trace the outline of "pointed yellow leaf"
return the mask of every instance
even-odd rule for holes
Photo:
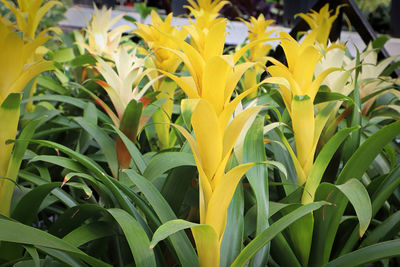
[[[203,169],[209,180],[209,182],[214,175],[218,166],[218,165],[222,158],[223,142],[223,131],[220,127],[219,123],[218,118],[212,106],[209,102],[205,100],[200,100],[195,110],[192,115],[191,119],[196,141],[202,164]]]
[[[195,87],[192,86],[194,85],[193,81],[188,81],[189,78],[185,77],[179,77],[175,75],[165,71],[161,70],[158,70],[162,73],[170,78],[175,81],[189,98],[200,98],[199,94],[197,92]]]
[[[170,124],[173,126],[184,136],[191,148],[196,164],[197,168],[199,172],[200,188],[201,192],[200,193],[200,218],[202,219],[206,217],[206,209],[208,201],[211,197],[212,191],[210,183],[203,169],[199,150],[195,140],[191,134],[187,130],[181,126],[176,124]],[[205,223],[202,220],[201,223]]]
[[[216,231],[220,242],[222,239],[226,224],[226,219],[228,207],[232,199],[234,193],[239,182],[244,174],[252,167],[257,163],[248,163],[237,166],[222,176],[221,181],[215,189],[208,205],[207,210],[206,224],[211,225]]]
[[[201,96],[212,104],[215,110],[216,114],[220,114],[222,110],[224,105],[225,97],[224,98],[226,83],[230,66],[228,64],[221,56],[217,56],[210,59],[205,66],[202,86],[203,84]]]
[[[253,67],[256,63],[252,62],[247,62],[235,66],[233,70],[234,71],[230,71],[228,80],[227,80],[224,97],[225,101],[225,104],[229,103],[230,100],[233,92],[235,89],[237,84],[240,80],[243,75],[249,68]]]

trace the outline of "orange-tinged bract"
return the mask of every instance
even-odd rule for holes
[[[107,92],[113,104],[119,119],[121,119],[128,103],[133,99],[139,101],[150,87],[156,80],[156,78],[150,82],[143,88],[139,90],[139,84],[141,80],[150,70],[145,70],[145,59],[136,56],[136,49],[129,51],[128,48],[120,47],[119,52],[112,55],[112,58],[115,63],[116,70],[110,64],[99,57],[96,58],[98,62],[96,67],[107,83],[98,82]],[[115,121],[114,124],[119,125]]]

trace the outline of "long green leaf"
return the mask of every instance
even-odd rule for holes
[[[17,177],[9,177],[8,175],[10,159],[12,154],[13,144],[7,143],[7,140],[11,139],[15,139],[17,132],[17,128],[19,119],[20,111],[20,106],[21,94],[11,93],[4,99],[0,106],[0,130],[1,128],[0,135],[0,191],[0,214],[9,215],[10,204],[16,178]]]
[[[286,215],[274,223],[267,229],[265,230],[247,245],[242,251],[231,266],[234,267],[245,266],[248,261],[262,248],[273,238],[294,222],[313,211],[329,203],[322,201],[319,202],[310,203],[300,207],[292,212]]]
[[[359,234],[361,238],[367,229],[372,218],[372,208],[370,199],[367,191],[362,183],[356,179],[352,179],[341,185],[336,186],[349,200],[353,206],[357,215],[360,225],[359,230]]]
[[[114,177],[117,177],[118,171],[118,163],[116,155],[116,149],[115,142],[99,127],[81,117],[78,117],[74,120],[93,137],[97,142],[100,146],[103,153],[107,160],[108,165]]]
[[[172,220],[176,219],[176,217],[172,210],[161,194],[154,186],[150,181],[131,170],[125,170],[124,172],[135,184],[145,196],[152,206],[156,212],[162,223]],[[198,260],[195,252],[187,236],[183,233],[176,233],[170,237],[171,242],[178,256],[180,263],[184,266],[198,266]]]
[[[384,146],[400,134],[400,121],[397,121],[386,126],[381,129],[377,132],[371,136],[360,146],[346,163],[343,169],[337,179],[336,183],[341,184],[352,178],[360,179],[375,158],[382,150]]]
[[[260,234],[269,227],[268,216],[269,218],[269,199],[268,176],[268,170],[266,165],[257,165],[250,169],[246,174],[246,175],[256,199],[257,211],[256,236]],[[264,142],[264,117],[259,115],[258,115],[251,126],[246,135],[243,146],[243,163],[252,162],[263,162],[267,160]],[[264,266],[268,263],[269,250],[269,246],[268,244],[257,253],[251,261],[249,266],[255,267],[260,266]]]
[[[230,204],[228,208],[227,221],[220,250],[221,255],[220,258],[220,267],[229,267],[240,252],[243,246],[244,222],[244,199],[243,186],[241,182],[239,182],[232,199]]]
[[[349,134],[358,128],[357,125],[356,127],[343,129],[335,134],[324,146],[314,163],[306,183],[304,191],[302,197],[302,203],[311,203],[314,199],[315,192],[321,180],[325,170],[327,167],[331,159],[341,144],[346,138]]]
[[[328,200],[337,206],[324,208],[324,212],[318,211],[314,215],[315,221],[314,232],[314,236],[310,266],[320,266],[327,263],[330,257],[333,244],[342,216],[348,202],[346,197],[339,192],[335,192],[330,185],[323,187],[319,187],[316,194],[315,200]],[[352,178],[360,179],[376,156],[379,154],[383,147],[400,133],[400,120],[384,127],[364,141],[349,160],[347,161],[338,178],[335,184],[340,184],[344,183]]]
[[[67,252],[85,261],[89,264],[93,266],[112,266],[92,257],[86,254],[80,250],[74,247],[70,244],[58,238],[38,229],[16,222],[0,218],[0,240],[14,243],[25,244],[36,246],[40,246]]]
[[[63,240],[67,242],[76,247],[83,245],[88,242],[109,236],[116,235],[109,223],[102,221],[96,221],[96,222],[85,224],[77,228],[70,232],[65,236],[64,235]]]
[[[363,248],[360,249],[342,256],[332,261],[325,265],[325,267],[329,267],[354,266],[358,266],[377,261],[383,259],[393,257],[400,256],[400,239],[395,239],[397,240],[393,240],[380,243]]]
[[[60,186],[62,184],[58,182],[56,183],[52,183],[41,185],[33,189],[29,192],[19,201],[17,205],[14,209],[11,217],[25,224],[30,225],[32,224],[36,217],[41,204],[45,198],[50,194],[52,190]]]
[[[360,246],[361,247],[372,245],[386,239],[393,238],[399,232],[400,228],[400,211],[397,211],[391,215],[384,221],[373,230],[374,231],[369,232],[365,239],[362,242]]]
[[[154,156],[149,163],[144,171],[143,176],[147,178],[152,181],[167,171],[177,167],[184,166],[196,166],[194,160],[192,153],[180,152],[163,152],[165,153],[160,153]]]
[[[147,266],[149,267],[156,266],[156,262],[153,250],[149,250],[150,242],[145,232],[137,221],[130,214],[123,210],[114,208],[106,210],[114,217],[114,219],[118,222],[122,229],[130,247],[133,256],[136,264],[136,266]]]
[[[372,212],[373,216],[375,216],[377,212],[378,212],[385,202],[399,186],[400,184],[400,164],[399,164],[392,170],[390,172],[386,177],[374,194],[372,196]]]
[[[89,158],[67,147],[57,143],[51,141],[41,140],[32,140],[31,142],[37,143],[46,146],[58,149],[60,151],[68,155],[72,158],[79,162],[95,175],[97,179],[101,180],[110,191],[121,206],[124,210],[128,212],[135,217],[142,226],[146,231],[149,236],[151,232],[148,230],[148,226],[143,220],[141,216],[133,205],[130,200],[114,183],[112,177],[108,176],[102,168],[95,162]]]

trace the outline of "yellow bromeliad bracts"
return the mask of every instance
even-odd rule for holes
[[[163,71],[170,72],[175,72],[181,61],[179,57],[174,53],[165,49],[160,49],[163,47],[167,47],[177,49],[177,45],[175,43],[168,35],[183,41],[187,36],[187,32],[171,25],[172,13],[167,16],[164,21],[159,16],[155,11],[152,11],[151,16],[151,25],[146,25],[137,23],[138,27],[134,32],[143,38],[151,50],[153,55],[151,58],[156,68]],[[166,98],[166,100],[163,104],[161,110],[156,111],[153,116],[153,120],[156,124],[155,125],[156,130],[159,140],[159,144],[161,149],[169,148],[173,145],[174,141],[170,134],[170,128],[167,123],[169,122],[172,114],[173,102],[174,93],[176,89],[176,84],[167,79],[161,79],[155,82],[154,89],[159,92],[156,98]],[[157,77],[157,72],[152,72],[153,78]]]
[[[53,68],[53,64],[40,58],[36,55],[36,49],[44,43],[49,38],[42,36],[37,38],[32,41],[30,40],[25,41],[10,27],[11,23],[0,17],[0,114],[0,129],[0,178],[0,214],[7,215],[9,214],[10,203],[16,177],[10,177],[13,170],[10,170],[9,166],[13,145],[11,144],[6,144],[6,140],[15,138],[17,133],[17,129],[19,118],[19,110],[20,96],[14,94],[22,91],[29,81],[42,72]]]
[[[273,58],[267,58],[275,65],[268,67],[268,72],[274,77],[284,77],[289,83],[291,87],[280,86],[280,92],[284,102],[292,120],[292,125],[296,144],[297,158],[292,152],[292,157],[295,164],[299,184],[305,183],[313,165],[315,150],[325,121],[321,122],[315,119],[314,108],[314,99],[321,84],[328,74],[340,68],[329,68],[321,72],[318,76],[314,77],[315,67],[324,54],[318,47],[326,47],[328,37],[323,30],[330,29],[333,22],[338,13],[331,17],[327,5],[318,13],[314,11],[311,15],[300,14],[301,17],[305,18],[312,28],[312,31],[306,35],[300,44],[287,33],[283,32],[280,35],[282,39],[281,45],[285,53],[288,67]]]
[[[272,49],[272,45],[263,42],[256,45],[249,50],[249,55],[248,60],[251,62],[259,62],[260,64],[255,65],[253,68],[248,70],[245,74],[244,79],[245,87],[250,88],[256,85],[258,81],[258,78],[263,71],[264,73],[264,67],[267,61],[266,56],[271,49]],[[274,22],[274,20],[265,20],[264,15],[260,14],[258,18],[252,17],[251,16],[250,21],[243,21],[248,28],[248,37],[250,42],[253,42],[262,39],[268,38],[274,32],[273,30],[267,31],[268,26]],[[258,91],[255,91],[248,96],[251,98],[255,97]]]
[[[47,1],[42,7],[43,0],[17,0],[18,7],[14,7],[10,0],[1,0],[12,12],[16,18],[17,25],[19,31],[23,33],[23,37],[31,40],[35,39],[37,29],[41,20],[46,13],[55,5],[61,5],[60,1]],[[38,36],[42,35],[49,30],[55,29],[53,28],[43,30]]]
[[[193,127],[194,137],[180,125],[175,125],[186,138],[193,152],[199,174],[200,223],[203,227],[193,227],[192,231],[194,236],[201,266],[219,266],[220,256],[220,247],[226,225],[227,210],[235,190],[241,178],[255,163],[241,164],[229,170],[228,161],[232,154],[233,148],[245,124],[250,117],[255,115],[261,110],[261,106],[248,108],[233,119],[232,115],[239,102],[256,89],[258,85],[242,93],[231,100],[232,95],[238,82],[247,70],[255,65],[254,61],[236,65],[237,61],[242,57],[245,51],[255,46],[257,42],[248,44],[233,55],[223,55],[225,36],[226,20],[218,19],[205,32],[193,22],[191,38],[202,36],[201,42],[196,41],[189,43],[170,36],[179,49],[163,48],[166,50],[172,52],[181,59],[190,73],[190,76],[178,76],[168,72],[161,72],[176,82],[190,99],[182,101],[182,113],[191,113],[191,123]],[[278,78],[270,78],[262,82],[282,81]],[[203,14],[201,10],[197,10],[198,14]],[[258,42],[265,42],[265,39]]]
[[[337,6],[335,13],[331,17],[331,12],[329,9],[329,4],[327,4],[321,8],[319,12],[313,10],[309,13],[302,13],[296,14],[306,21],[309,26],[313,32],[317,32],[315,37],[317,42],[325,48],[326,48],[329,36],[333,23],[339,15],[339,11],[342,5]]]

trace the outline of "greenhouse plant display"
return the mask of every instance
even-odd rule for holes
[[[343,6],[332,8],[327,4],[320,9],[297,15],[311,28],[295,38],[286,32],[269,29],[275,23],[261,15],[242,20],[248,28],[248,39],[235,47],[225,45],[229,22],[219,14],[229,1],[213,0],[188,0],[189,24],[173,26],[171,13],[164,17],[151,10],[151,24],[135,23],[135,29],[129,33],[132,21],[113,27],[123,21],[123,15],[112,18],[111,9],[94,7],[94,12],[85,29],[64,32],[56,26],[49,27],[41,21],[52,8],[62,6],[62,2],[37,0],[1,0],[2,8],[8,10],[0,19],[0,128],[0,266],[202,266],[363,266],[370,263],[386,266],[400,265],[400,119],[399,81],[393,73],[398,66],[397,56],[380,59],[378,55],[387,38],[380,37],[352,56],[344,43],[329,41],[329,33]],[[275,49],[283,49],[283,59],[272,56]]]

